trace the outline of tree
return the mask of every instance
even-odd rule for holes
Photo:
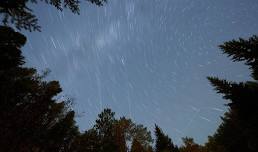
[[[14,24],[16,28],[20,30],[23,29],[31,31],[36,31],[34,30],[40,31],[40,27],[38,24],[38,20],[31,9],[28,4],[31,3],[37,4],[39,1],[43,1],[50,5],[54,6],[54,7],[60,11],[62,11],[64,7],[70,9],[73,13],[78,14],[80,13],[79,5],[81,1],[79,0],[1,0],[0,3],[0,13],[2,16],[2,21],[3,25]],[[102,6],[104,2],[108,1],[106,0],[85,0],[99,6]]]
[[[151,134],[147,129],[147,128],[142,125],[138,125],[132,122],[131,119],[128,119],[122,116],[119,120],[115,119],[115,113],[110,110],[112,109],[104,109],[102,113],[100,114],[99,115],[99,119],[96,120],[96,123],[94,127],[98,132],[102,139],[103,150],[106,151],[117,151],[122,152],[127,151],[127,145],[126,147],[127,142],[131,141],[134,139],[141,144],[144,148],[148,147],[150,142],[152,142]]]
[[[98,119],[96,121],[96,125],[95,123],[94,129],[96,129],[98,134],[100,137],[101,146],[100,149],[101,152],[109,151],[110,152],[114,152],[118,151],[118,147],[115,140],[114,128],[115,120],[115,116],[114,118],[115,113],[110,110],[112,109],[104,109],[103,112],[102,112],[98,115]]]
[[[155,148],[156,152],[176,152],[178,151],[177,147],[175,147],[172,141],[168,136],[164,134],[162,130],[156,125],[155,126],[155,131],[156,141]]]
[[[217,133],[214,135],[212,136],[208,136],[208,141],[209,142],[205,143],[204,149],[205,148],[207,152],[226,152],[226,151],[223,144],[221,144],[217,141],[218,137],[215,137],[217,136],[215,135],[219,133]],[[217,130],[217,132],[220,132],[218,130]],[[232,139],[234,139],[233,137]]]
[[[220,46],[223,53],[228,55],[234,62],[238,62],[242,61],[250,68],[253,80],[252,81],[242,82],[238,83],[220,79],[215,77],[208,77],[209,80],[214,87],[217,92],[223,94],[223,98],[229,101],[227,105],[229,108],[229,110],[222,119],[222,123],[219,127],[216,133],[211,137],[209,141],[206,145],[211,149],[218,149],[227,152],[253,152],[258,151],[258,110],[258,68],[258,36],[254,36],[246,40],[242,39],[229,41]]]
[[[142,144],[136,139],[133,139],[133,140],[130,152],[145,152],[145,150],[143,146],[144,145],[140,145]]]
[[[62,91],[58,81],[44,81],[44,78],[47,72],[42,75],[37,74],[36,70],[32,68],[27,68],[23,67],[25,62],[20,49],[26,43],[26,37],[9,27],[4,26],[0,26],[0,100],[0,151],[70,151],[71,144],[74,139],[79,133],[78,129],[75,125],[74,117],[74,113],[69,104],[71,100],[57,100],[56,96]],[[40,0],[0,0],[0,12],[2,23],[5,25],[13,24],[19,30],[23,29],[31,31],[36,30],[40,31],[40,27],[37,22],[37,19],[33,12],[29,7],[29,3],[36,3]],[[79,0],[44,0],[44,2],[53,6],[62,11],[63,8],[68,8],[74,13],[79,14]],[[106,0],[86,0],[99,6],[103,5]]]
[[[62,91],[58,82],[59,81],[50,81],[48,82],[43,80],[43,76],[38,75],[36,70],[32,68],[27,68],[23,67],[24,63],[24,58],[21,54],[21,47],[26,43],[26,37],[9,27],[0,26],[0,86],[0,151],[18,151],[16,152],[25,151],[66,151],[69,147],[72,140],[78,134],[78,130],[75,125],[74,116],[74,111],[71,110],[69,104],[68,105],[69,100],[63,101],[59,101],[54,97]]]
[[[193,138],[185,137],[186,138],[182,138],[183,142],[183,146],[180,147],[180,152],[205,152],[205,147],[202,146],[196,143],[195,143]]]
[[[149,149],[150,145],[152,142],[151,132],[147,130],[147,128],[140,124],[137,124],[135,123],[130,119],[123,117],[122,117],[118,120],[116,120],[115,127],[115,132],[117,144],[118,144],[120,148],[119,148],[121,152],[123,151],[127,151],[127,149],[126,144],[129,142],[133,142],[133,140],[137,140],[144,148],[145,150],[148,149]]]
[[[145,127],[141,124],[133,124],[133,126],[130,130],[130,135],[131,139],[135,139],[146,149],[148,149],[150,145],[153,141],[153,140],[151,136],[151,132],[149,131],[148,131],[147,127]]]
[[[104,151],[115,152],[127,152],[128,150],[127,145],[135,140],[140,143],[145,150],[151,151],[150,146],[150,142],[152,142],[151,135],[147,128],[142,125],[138,125],[132,122],[132,120],[124,117],[117,119],[115,117],[115,113],[110,109],[104,109],[98,116],[96,123],[93,128],[76,138],[74,144],[73,142],[73,147],[78,147],[80,148],[76,152],[82,151],[82,149],[90,151],[89,149],[93,149],[100,152]],[[90,148],[94,146],[96,148]],[[73,149],[77,149],[79,148],[75,148]]]
[[[114,125],[115,136],[115,140],[119,150],[117,151],[122,152],[127,152],[128,148],[127,147],[127,140],[130,140],[131,136],[130,138],[130,134],[129,132],[131,128],[133,125],[132,121],[129,119],[125,119],[127,118],[123,117],[118,120],[117,119]]]
[[[73,142],[71,148],[71,152],[100,152],[101,143],[100,140],[101,140],[100,137],[95,129],[91,129],[87,131],[86,131],[82,134],[77,136]]]

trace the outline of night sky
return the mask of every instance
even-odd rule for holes
[[[36,68],[40,71],[48,68],[52,71],[46,79],[53,80],[59,80],[63,89],[63,95],[74,99],[74,108],[77,113],[77,123],[82,131],[91,127],[98,114],[105,108],[111,108],[119,116],[128,116],[138,123],[142,123],[152,130],[156,122],[177,144],[181,144],[181,137],[189,136],[194,137],[198,143],[203,143],[207,140],[207,136],[213,134],[220,122],[220,118],[226,110],[225,101],[213,89],[206,78],[208,76],[216,76],[230,80],[241,81],[250,79],[248,68],[240,63],[233,63],[222,53],[217,46],[228,40],[241,37],[246,38],[258,33],[258,0],[110,0],[102,8],[83,2],[81,6],[81,15],[75,15],[68,11],[59,12],[54,8],[45,4],[33,6],[33,10],[38,16],[39,22],[42,27],[42,32],[25,32],[28,42],[23,49],[28,65]]]

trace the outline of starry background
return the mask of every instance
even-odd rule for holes
[[[248,68],[241,63],[232,63],[226,56],[222,54],[217,46],[228,40],[240,37],[247,38],[257,33],[258,23],[257,17],[258,11],[258,0],[252,0],[128,0],[110,0],[102,8],[82,2],[80,15],[75,15],[67,10],[60,12],[45,4],[31,6],[39,18],[39,22],[42,27],[42,32],[25,32],[28,42],[23,49],[28,65],[36,68],[40,71],[48,68],[52,71],[46,79],[53,80],[59,80],[63,89],[63,95],[74,99],[74,108],[77,113],[77,123],[82,131],[89,128],[93,125],[98,113],[107,107],[115,111],[117,116],[128,116],[138,123],[141,123],[153,130],[155,122],[179,145],[182,137],[189,136],[195,138],[196,142],[203,143],[207,140],[207,136],[213,134],[220,122],[220,118],[226,110],[225,103],[221,95],[217,94],[207,80],[206,76],[216,76],[230,80],[241,81],[250,79]]]

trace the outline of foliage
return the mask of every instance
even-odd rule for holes
[[[136,139],[133,139],[133,140],[130,152],[145,152],[145,150],[143,146],[144,145],[140,145],[142,144]]]
[[[152,141],[151,135],[147,128],[142,125],[138,125],[134,123],[129,119],[122,117],[120,119],[116,119],[115,117],[115,113],[110,110],[112,109],[104,109],[98,116],[96,123],[92,129],[89,129],[96,134],[94,134],[94,138],[97,140],[92,140],[92,146],[97,145],[99,145],[95,147],[98,147],[98,151],[122,152],[127,152],[128,150],[127,144],[136,140],[144,149],[148,149],[149,148]],[[87,139],[84,139],[85,142],[84,146],[87,145],[88,141]],[[89,138],[85,135],[82,135],[82,137]],[[83,134],[88,134],[88,132],[87,132]],[[83,140],[81,140],[81,143],[83,143]]]
[[[206,144],[207,148],[211,151],[217,152],[221,151],[226,152],[253,152],[258,151],[258,110],[258,81],[258,37],[254,36],[246,40],[242,39],[229,41],[220,46],[223,52],[229,56],[235,62],[239,62],[241,61],[248,65],[252,73],[253,81],[242,82],[238,83],[220,79],[215,77],[207,77],[211,83],[215,88],[218,93],[222,93],[224,98],[230,102],[226,105],[229,107],[229,110],[222,119],[223,121],[214,135],[210,137],[208,143]]]
[[[73,142],[71,147],[71,151],[74,152],[99,152],[100,150],[101,144],[100,140],[101,140],[96,131],[97,130],[91,129],[87,131],[86,131],[82,134],[78,135]]]
[[[175,146],[174,145],[172,141],[168,136],[164,134],[162,130],[156,125],[155,126],[155,131],[156,139],[156,143],[155,148],[156,152],[178,152],[178,148]]]
[[[19,151],[21,148],[24,151],[33,151],[36,149],[40,151],[64,151],[69,148],[69,145],[73,137],[77,135],[77,127],[75,126],[74,113],[67,105],[67,101],[57,101],[54,97],[62,91],[58,82],[56,81],[44,81],[42,77],[37,74],[35,69],[23,67],[24,61],[20,48],[25,44],[26,38],[21,34],[8,27],[0,26],[0,57],[1,61],[0,74],[0,129],[0,151]]]
[[[127,146],[131,141],[132,143],[131,150],[134,145],[135,147],[134,142],[138,141],[136,146],[143,148],[147,152],[153,152],[150,143],[152,141],[151,137],[150,132],[146,130],[146,127],[141,126],[134,123],[129,119],[122,117],[118,119],[115,118],[115,113],[110,110],[112,109],[104,109],[98,116],[95,124],[92,128],[87,131],[76,136],[71,145],[70,151],[75,152],[85,152],[83,151],[92,152],[102,152],[106,151],[113,152],[128,152],[129,148]]]
[[[2,22],[5,26],[6,25],[14,24],[16,28],[20,30],[23,29],[31,31],[40,31],[41,27],[38,24],[38,20],[32,9],[30,8],[30,4],[36,4],[42,1],[52,6],[53,6],[60,11],[64,10],[63,9],[63,8],[67,8],[76,14],[79,14],[80,10],[79,5],[81,2],[80,0],[1,0],[0,3],[0,13],[2,16]],[[108,1],[106,0],[85,0],[99,6],[102,6],[104,2]]]
[[[202,146],[196,143],[195,143],[193,138],[185,137],[186,138],[182,138],[183,142],[183,146],[180,147],[180,152],[205,152],[205,147]]]

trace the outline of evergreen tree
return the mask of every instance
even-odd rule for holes
[[[115,140],[114,126],[115,122],[115,116],[114,118],[115,113],[110,110],[112,109],[104,109],[103,112],[102,112],[98,115],[98,119],[96,121],[96,125],[95,123],[94,129],[96,129],[98,134],[100,137],[101,144],[100,151],[103,152],[109,151],[110,152],[116,152],[118,151],[118,147]]]
[[[156,141],[155,148],[156,152],[176,152],[177,150],[177,149],[172,142],[172,141],[168,136],[164,134],[162,130],[156,125],[155,126],[155,131]]]
[[[57,81],[52,81],[48,82],[43,80],[43,77],[38,75],[36,70],[32,68],[27,68],[23,67],[24,62],[24,58],[21,54],[21,47],[26,43],[26,38],[21,34],[8,27],[0,26],[0,104],[0,151],[8,152],[11,151],[19,152],[24,151],[28,152],[33,151],[64,151],[68,150],[71,142],[78,133],[78,129],[75,125],[74,118],[74,113],[70,108],[66,101],[58,101],[54,98],[62,91]]]
[[[6,25],[10,24],[14,24],[17,29],[23,29],[31,31],[36,31],[34,30],[40,31],[40,27],[38,24],[38,20],[36,16],[34,14],[32,10],[29,6],[30,2],[36,4],[40,1],[46,2],[48,4],[53,6],[59,10],[62,11],[64,7],[69,9],[74,13],[79,14],[80,9],[79,8],[80,0],[1,0],[0,3],[0,13],[2,16],[2,22]],[[102,4],[108,0],[84,0],[90,2],[99,6],[104,5]]]
[[[235,62],[243,61],[250,68],[252,75],[253,81],[242,82],[238,83],[220,79],[212,77],[207,77],[218,93],[224,94],[223,98],[229,101],[227,105],[229,107],[229,111],[225,115],[222,120],[223,120],[217,131],[213,136],[209,138],[209,142],[206,144],[208,148],[214,151],[224,150],[222,151],[227,152],[254,152],[258,151],[258,110],[257,112],[258,106],[258,54],[258,36],[254,36],[246,40],[242,39],[226,42],[222,45],[220,47],[224,54],[226,54]]]

